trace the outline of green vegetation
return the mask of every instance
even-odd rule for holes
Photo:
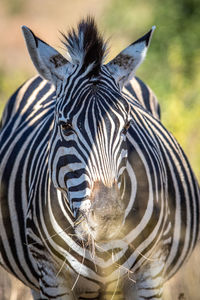
[[[21,13],[25,10],[25,2],[27,1],[23,0],[4,0],[4,1],[6,5],[6,9],[8,14],[12,16],[17,15]]]
[[[183,0],[179,1],[167,0],[163,1],[155,0],[150,1],[146,0],[111,0],[111,1],[103,20],[104,27],[108,27],[110,32],[118,32],[117,41],[115,41],[121,49],[138,38],[147,31],[155,24],[157,28],[154,34],[150,48],[145,61],[136,74],[151,86],[158,97],[161,106],[162,120],[165,125],[175,136],[187,154],[198,178],[200,179],[200,83],[200,14],[200,4],[199,0]]]
[[[0,67],[0,117],[2,113],[5,105],[5,104],[14,91],[24,82],[31,77],[29,73],[25,72],[14,70],[8,74],[3,67]]]

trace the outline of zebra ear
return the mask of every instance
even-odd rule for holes
[[[58,78],[62,80],[66,74],[71,64],[58,52],[53,48],[43,41],[35,36],[33,32],[28,28],[26,26],[22,26],[22,29],[23,33],[29,53],[34,64],[37,70],[42,77],[47,80],[55,84]]]
[[[152,35],[155,29],[154,25],[151,30],[149,32],[139,39],[126,48],[121,52],[112,60],[106,65],[120,87],[122,89],[125,84],[134,76],[135,71],[143,61],[146,55],[148,47],[149,46]]]

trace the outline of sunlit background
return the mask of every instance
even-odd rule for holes
[[[162,121],[165,125],[175,136],[185,151],[198,178],[200,181],[200,41],[200,0],[167,0],[163,1],[155,0],[51,0],[0,0],[0,115],[8,98],[16,89],[21,84],[36,73],[28,54],[21,32],[20,25],[28,25],[36,34],[62,52],[62,46],[60,42],[60,30],[65,32],[88,14],[94,15],[101,31],[109,42],[110,52],[107,59],[109,60],[124,48],[149,30],[155,24],[156,28],[146,60],[136,74],[149,85],[156,94],[161,105]],[[200,261],[197,254],[200,253],[200,247],[188,264],[179,273],[177,278],[169,286],[165,293],[165,299],[192,300],[199,300],[200,284],[200,275],[199,271]],[[0,286],[0,300],[12,300],[27,299],[31,296],[25,292],[18,283],[6,277],[3,272],[0,280],[5,284]]]

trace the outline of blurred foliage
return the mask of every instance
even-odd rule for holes
[[[9,15],[13,15],[11,16],[17,15],[23,12],[24,12],[25,8],[25,6],[26,0],[2,0],[5,2],[7,11]]]
[[[118,44],[122,42],[124,47],[138,38],[151,28],[151,26],[155,24],[157,28],[154,34],[147,57],[142,67],[138,70],[137,75],[147,83],[149,84],[156,94],[161,105],[162,120],[165,125],[175,136],[187,154],[198,178],[200,179],[200,74],[200,0],[183,0],[179,1],[169,0],[162,1],[156,0],[111,0],[103,20],[104,26],[108,28],[110,32],[119,32],[117,39]]]
[[[0,110],[0,116],[2,115],[3,109],[5,105],[5,100],[9,100],[8,99],[16,89],[16,87],[18,87],[29,78],[30,78],[30,74],[29,74],[26,72],[21,70],[19,71],[15,70],[14,69],[12,73],[7,73],[3,66],[0,66]]]

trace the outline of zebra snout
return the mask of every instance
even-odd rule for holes
[[[93,193],[91,199],[91,207],[87,217],[88,225],[92,228],[97,240],[102,240],[102,239],[106,240],[114,238],[119,232],[119,229],[123,226],[124,214],[125,209],[120,194],[117,184],[115,184],[111,187],[107,187],[101,183],[97,183],[99,184],[94,186]]]
[[[116,215],[118,216],[123,213],[124,209],[124,205],[121,198],[120,191],[118,187],[117,183],[115,183],[110,187],[105,186],[103,183],[98,182],[94,184],[94,185],[91,197],[91,208],[93,212],[93,214],[96,214],[100,216],[107,215],[113,216]]]
[[[98,228],[98,226],[108,227],[109,226],[113,226],[111,225],[117,226],[123,223],[124,214],[124,210],[116,207],[110,208],[112,207],[106,208],[108,207],[103,207],[100,209],[91,209],[88,215],[87,219],[89,224],[94,225],[91,227],[96,228]]]
[[[87,222],[89,229],[90,227],[90,232],[91,232],[94,239],[99,242],[102,241],[106,241],[114,239],[119,237],[120,235],[120,229],[121,229],[123,225],[124,215],[124,211],[115,207],[113,209],[104,207],[100,208],[102,209],[91,209],[89,213],[88,212]]]
[[[82,202],[78,215],[82,222],[78,222],[75,229],[77,236],[84,240],[88,239],[88,236],[90,236],[97,241],[106,241],[114,239],[119,237],[119,234],[124,222],[124,216],[125,208],[122,200],[120,194],[117,184],[113,184],[112,187],[107,187],[99,182],[94,184],[94,186],[90,198]]]

